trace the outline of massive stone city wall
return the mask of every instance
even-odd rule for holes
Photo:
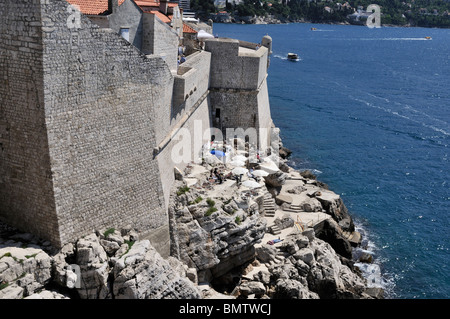
[[[211,62],[211,53],[204,51],[199,51],[188,56],[186,62],[179,65],[177,74],[175,77],[173,97],[173,107],[171,119],[171,122],[176,123],[186,111],[190,110],[204,94],[208,92],[209,88],[209,78]]]
[[[59,243],[59,228],[53,194],[52,174],[46,126],[46,119],[44,97],[44,87],[43,48],[40,5],[39,1],[24,1],[7,0],[0,2],[0,164],[0,215],[2,219],[13,225],[18,225],[44,238],[50,238]]]
[[[3,55],[11,58],[1,60],[7,73],[1,79],[37,77],[25,82],[14,81],[7,88],[8,94],[2,94],[2,113],[9,113],[5,125],[18,134],[9,137],[10,147],[2,155],[2,169],[5,173],[0,195],[7,200],[1,203],[2,215],[14,225],[33,231],[57,246],[77,238],[95,229],[133,225],[153,239],[155,247],[168,246],[167,218],[157,160],[153,156],[155,137],[154,111],[170,105],[171,94],[166,93],[166,88],[173,86],[173,78],[167,64],[157,57],[146,57],[114,32],[98,28],[82,15],[80,24],[67,24],[70,14],[65,1],[34,1],[31,7],[28,1],[8,1],[2,3],[6,9],[8,20],[2,20],[2,29],[14,27],[18,30],[7,30],[1,34],[10,34],[22,30],[35,33],[37,41],[25,34],[16,51],[33,51],[28,44],[32,42],[40,46],[33,58],[15,53],[14,47],[7,47]],[[11,176],[15,165],[22,164],[27,170],[21,174],[26,178],[15,187]],[[25,146],[17,143],[39,142],[34,151],[24,150]],[[26,64],[20,69],[15,65],[22,65],[26,61],[37,65],[28,69]],[[18,195],[31,204],[17,202]],[[43,202],[42,208],[35,204]],[[22,118],[13,119],[22,113]]]
[[[174,166],[182,170],[189,162],[201,160],[201,146],[209,140],[215,115],[222,111],[216,128],[258,128],[272,125],[269,106],[266,77],[268,49],[230,39],[216,39],[206,42],[206,51],[194,53],[179,67],[176,63],[178,40],[174,31],[151,14],[143,13],[142,30],[142,51],[121,37],[116,30],[101,28],[86,17],[76,13],[66,1],[48,0],[5,0],[0,3],[0,82],[0,218],[10,224],[48,240],[58,247],[67,242],[71,242],[95,230],[131,225],[139,230],[164,257],[169,253],[169,232],[167,207],[174,178]]]
[[[153,112],[169,105],[171,96],[166,93],[166,88],[173,86],[173,79],[167,65],[158,57],[146,57],[114,32],[100,29],[83,17],[80,28],[68,28],[65,4],[59,1],[43,6],[43,11],[53,22],[53,28],[44,33],[44,66],[46,71],[45,84],[49,92],[45,95],[48,106],[47,123],[50,147],[50,155],[53,162],[55,198],[60,224],[61,237],[64,242],[72,240],[94,227],[99,228],[116,227],[130,224],[151,235],[152,231],[167,227],[167,218],[162,197],[162,188],[157,161],[153,157],[153,147],[155,143],[155,117]],[[158,231],[153,241],[157,248],[164,239]]]

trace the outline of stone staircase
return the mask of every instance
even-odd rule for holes
[[[264,196],[263,198],[264,216],[265,217],[271,218],[275,217],[276,207],[275,199],[272,196],[268,191]],[[281,233],[281,229],[276,225],[274,224],[268,227],[271,234],[277,235]]]
[[[276,208],[275,205],[275,201],[270,193],[266,193],[264,196],[263,200],[264,214],[265,217],[274,217],[275,215]]]
[[[274,224],[269,227],[270,231],[271,234],[276,235],[277,235],[281,233],[281,229],[276,225]]]
[[[297,213],[302,212],[304,211],[302,206],[301,206],[297,204],[291,203],[289,207],[286,207],[282,209],[285,211]]]

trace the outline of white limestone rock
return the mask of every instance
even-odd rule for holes
[[[60,293],[54,291],[44,290],[38,293],[35,293],[29,296],[24,298],[25,299],[70,299],[69,297]]]
[[[168,298],[179,299],[185,299],[200,298],[200,293],[190,280],[171,267],[168,261],[164,260],[150,244],[149,240],[143,240],[134,244],[129,251],[117,261],[114,267],[114,295],[116,299],[164,299]]]
[[[66,287],[71,286],[70,281],[67,280],[73,272],[68,272],[69,263],[65,260],[74,259],[75,253],[75,247],[72,243],[68,243],[63,246],[56,255],[53,256],[53,262],[52,266],[53,274],[53,281],[62,287]]]
[[[81,278],[81,287],[77,289],[79,294],[82,299],[103,299],[107,298],[109,294],[108,281],[109,269],[107,253],[101,245],[98,237],[94,233],[80,239],[76,244],[76,264],[80,266]]]
[[[248,281],[250,282],[245,282],[240,285],[239,287],[239,291],[242,296],[248,296],[252,294],[256,294],[254,295],[260,296],[266,293],[266,288],[263,283],[256,281]]]
[[[275,260],[277,256],[278,252],[277,248],[272,245],[264,244],[260,245],[258,245],[254,248],[256,248],[256,257],[263,263],[268,263]]]
[[[364,293],[365,281],[355,273],[352,272],[347,266],[342,264],[339,257],[333,249],[331,245],[321,240],[317,240],[312,243],[311,248],[313,250],[316,257],[316,262],[311,267],[308,277],[310,288],[317,292],[322,298],[365,298]]]
[[[270,279],[271,275],[269,271],[265,270],[261,270],[254,274],[253,279],[262,283],[265,285],[269,285],[270,283]]]
[[[22,297],[31,294],[38,289],[40,289],[50,281],[52,276],[51,271],[51,257],[44,251],[36,246],[24,247],[19,247],[27,245],[15,245],[10,243],[3,246],[0,250],[0,282],[8,285],[2,293],[9,295],[4,298],[12,298],[16,296]],[[17,286],[21,289],[20,294]]]
[[[281,171],[277,171],[277,172],[270,174],[264,178],[266,185],[270,186],[271,187],[279,187],[285,184],[286,180],[286,179],[288,176],[287,174]]]
[[[309,290],[306,286],[299,281],[287,278],[285,279],[281,279],[276,282],[274,298],[281,299],[320,299],[318,294]]]
[[[14,285],[10,285],[5,288],[0,290],[0,299],[22,299],[24,295],[24,289],[16,284],[12,284]]]
[[[313,266],[316,261],[314,255],[314,251],[309,248],[303,248],[295,253],[294,256],[295,259],[303,261],[306,264],[311,267],[312,266]]]

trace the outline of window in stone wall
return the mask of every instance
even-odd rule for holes
[[[120,28],[120,34],[123,38],[129,42],[129,28]]]

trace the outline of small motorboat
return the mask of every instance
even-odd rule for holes
[[[313,27],[312,26],[311,31],[316,31],[318,29]]]
[[[430,40],[432,39],[430,36],[426,36],[425,39]]]
[[[293,53],[288,53],[287,58],[288,60],[293,61],[299,61],[299,58],[297,54]]]

